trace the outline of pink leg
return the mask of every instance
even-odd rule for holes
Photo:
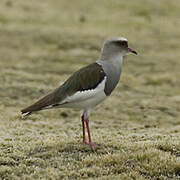
[[[85,134],[85,122],[84,113],[81,117],[82,122],[83,134],[83,144],[87,144]]]
[[[87,131],[88,133],[89,144],[92,150],[93,148],[94,150],[94,145],[92,141],[91,140],[90,130],[89,125],[89,119],[85,119]]]

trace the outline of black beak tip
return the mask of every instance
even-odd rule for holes
[[[139,54],[137,52],[133,50],[132,53],[136,54],[137,55]]]
[[[130,48],[128,48],[128,51],[132,53],[137,55],[137,52],[134,50]]]

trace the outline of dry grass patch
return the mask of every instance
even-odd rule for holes
[[[180,64],[179,41],[179,13],[180,5],[179,0],[170,1],[162,0],[156,2],[137,0],[130,2],[112,0],[108,1],[103,0],[99,1],[72,1],[68,2],[63,0],[45,1],[1,0],[0,5],[0,97],[1,101],[0,108],[0,178],[5,179],[96,179],[102,180],[111,179],[136,179],[140,180],[151,179],[180,179],[180,97],[179,93],[180,85],[180,75],[179,68]],[[59,109],[39,112],[23,120],[19,113],[21,109],[32,103],[61,84],[64,80],[81,67],[98,59],[103,40],[112,36],[124,36],[128,38],[130,46],[138,51],[139,56],[129,56],[125,58],[121,81],[111,97],[97,108],[92,114],[90,123],[92,132],[92,137],[96,144],[96,150],[92,152],[89,147],[81,145],[81,125],[79,112],[68,109]]]

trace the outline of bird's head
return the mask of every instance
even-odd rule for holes
[[[137,55],[137,52],[132,49],[128,47],[128,40],[126,38],[120,37],[115,37],[117,38],[112,38],[105,40],[102,50],[102,53],[103,59],[109,58],[113,58],[115,56],[125,56],[128,52],[133,53]]]

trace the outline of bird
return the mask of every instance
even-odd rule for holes
[[[82,143],[85,145],[89,145],[92,150],[94,150],[95,146],[91,138],[89,123],[89,117],[91,112],[94,107],[106,99],[110,95],[117,85],[120,79],[121,73],[122,72],[123,58],[127,53],[132,53],[137,55],[136,51],[128,47],[128,40],[123,37],[113,37],[105,40],[102,47],[100,56],[98,60],[82,68],[74,73],[61,85],[53,91],[30,106],[26,108],[21,110],[21,112],[24,117],[41,110],[56,108],[69,108],[81,110],[82,112],[81,118],[83,135],[83,139]],[[86,139],[86,129],[88,136],[88,142]]]

